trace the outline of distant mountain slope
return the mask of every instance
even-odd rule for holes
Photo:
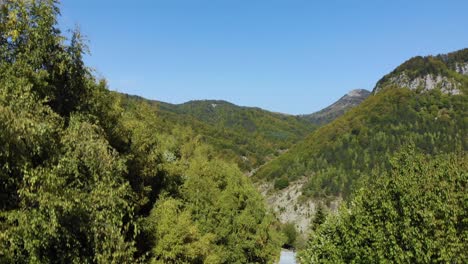
[[[358,105],[366,99],[366,98],[372,93],[364,89],[357,89],[351,91],[342,97],[337,101],[331,105],[315,113],[306,115],[302,115],[301,117],[306,119],[313,123],[318,125],[322,125],[330,122],[342,115],[349,110],[354,107]]]
[[[137,96],[121,95],[123,108],[130,111],[137,111],[141,107],[150,107],[154,114],[158,116],[165,125],[160,128],[169,131],[179,126],[191,128],[195,134],[200,135],[202,140],[212,145],[224,159],[235,161],[244,171],[249,171],[263,164],[269,157],[280,153],[302,139],[317,127],[305,119],[295,116],[270,112],[259,108],[241,107],[225,101],[215,100],[208,100],[192,101],[178,105],[149,100]]]
[[[308,182],[303,185],[302,194],[311,197],[330,197],[349,194],[361,176],[374,169],[387,167],[390,161],[389,157],[402,146],[414,144],[419,152],[430,154],[468,150],[468,100],[467,96],[468,84],[468,77],[465,70],[467,49],[452,53],[431,57],[416,57],[406,62],[379,81],[374,90],[374,94],[361,104],[334,121],[316,130],[302,142],[296,145],[287,152],[260,169],[254,176],[255,179],[270,182],[290,182],[306,177]],[[408,86],[408,82],[399,82],[397,76],[406,75],[412,81],[425,78],[428,74],[447,81],[438,83],[430,88],[426,86],[416,87]]]
[[[201,100],[191,101],[181,104],[173,104],[152,100],[148,100],[138,96],[121,94],[122,106],[127,110],[136,111],[145,105],[153,109],[154,114],[158,116],[165,125],[162,129],[169,131],[177,126],[190,127],[197,134],[201,135],[203,140],[215,147],[223,158],[234,161],[245,171],[249,171],[261,165],[267,160],[279,154],[304,138],[319,126],[329,122],[343,114],[348,110],[362,102],[371,93],[364,90],[353,90],[332,105],[321,111],[310,115],[295,116],[267,111],[259,108],[238,106],[229,102],[221,100]]]
[[[303,135],[315,127],[300,118],[295,116],[285,114],[275,113],[254,107],[246,107],[238,106],[229,102],[220,100],[198,100],[196,101],[190,101],[182,104],[176,105],[164,103],[159,103],[161,109],[172,112],[191,115],[198,120],[218,127],[229,128],[247,133],[262,133],[265,137],[274,141],[283,140],[287,141]]]

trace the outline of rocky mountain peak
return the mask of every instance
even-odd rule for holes
[[[370,91],[363,89],[354,89],[349,92],[343,96],[337,101],[331,105],[319,111],[312,114],[300,116],[306,119],[315,124],[322,125],[330,122],[343,114],[350,109],[358,105],[368,97],[371,93]]]
[[[346,94],[346,96],[353,97],[366,97],[371,93],[367,90],[363,89],[355,89],[353,90],[352,90]]]

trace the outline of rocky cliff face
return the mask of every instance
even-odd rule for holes
[[[468,63],[457,63],[455,66],[455,71],[460,74],[464,75],[468,75]]]
[[[460,94],[462,87],[466,87],[468,80],[468,49],[464,49],[452,53],[433,56],[422,57],[420,56],[412,58],[401,65],[393,71],[382,78],[376,85],[373,91],[375,94],[386,87],[404,87],[422,92],[436,89],[440,89],[443,93],[452,94]]]
[[[412,90],[428,91],[434,89],[440,89],[442,92],[450,94],[459,94],[460,92],[459,88],[462,86],[461,82],[447,76],[431,74],[427,74],[423,76],[419,76],[414,78],[410,78],[405,72],[401,73],[401,74],[393,76],[389,78],[388,82],[399,87],[406,87]],[[386,86],[383,85],[377,85],[373,92],[378,92]],[[462,70],[466,70],[463,67]],[[385,84],[388,85],[388,83]]]

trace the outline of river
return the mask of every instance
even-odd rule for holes
[[[296,253],[292,251],[284,250],[282,250],[281,253],[279,264],[295,264],[297,263],[295,259]]]

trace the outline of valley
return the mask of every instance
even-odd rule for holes
[[[293,223],[304,240],[316,211],[316,207],[326,203],[326,207],[333,211],[337,211],[341,198],[332,198],[324,200],[304,200],[303,190],[308,181],[307,176],[280,190],[275,187],[275,181],[257,181],[256,173],[273,160],[287,153],[288,149],[306,138],[306,136],[321,126],[331,122],[357,106],[369,96],[370,92],[362,89],[354,90],[343,96],[331,105],[313,114],[295,116],[275,113],[257,108],[238,106],[228,102],[216,100],[193,101],[177,105],[154,101],[135,96],[120,94],[123,108],[128,112],[140,111],[141,107],[146,107],[165,125],[159,129],[169,132],[177,126],[188,127],[200,136],[202,140],[212,146],[219,157],[228,161],[236,163],[247,175],[253,179],[258,189],[266,199],[266,203],[275,213],[282,224]]]
[[[174,104],[116,91],[110,83],[138,86],[136,82],[113,79],[108,82],[94,66],[87,39],[79,29],[62,30],[70,17],[61,18],[61,4],[55,0],[7,0],[0,3],[0,263],[119,263],[186,264],[275,263],[468,263],[468,221],[468,47],[444,54],[410,57],[381,77],[371,88],[350,90],[327,107],[314,113],[292,115],[239,105],[223,100],[195,100]],[[294,61],[299,65],[287,74],[267,74],[279,68],[286,72],[293,65],[277,63],[303,49],[295,46],[280,54],[268,49],[274,44],[284,45],[290,40],[285,36],[260,44],[255,56],[240,56],[241,50],[255,43],[229,49],[220,44],[237,40],[226,36],[209,38],[217,47],[203,49],[207,55],[233,54],[236,58],[226,64],[221,58],[209,72],[210,79],[226,84],[225,94],[240,81],[233,77],[243,68],[255,69],[253,73],[246,69],[249,96],[284,101],[286,94],[299,98],[313,95],[298,77],[307,72],[325,86],[314,88],[317,93],[339,84],[336,80],[353,80],[342,65],[361,65],[359,61],[341,62],[356,52],[354,47],[337,52],[335,46],[323,63],[316,62],[310,48]],[[122,38],[98,50],[103,53],[124,41],[131,41],[132,52],[109,53],[110,60],[137,58],[139,62],[130,64],[158,80],[177,79],[180,89],[172,92],[189,94],[190,81],[168,74],[174,69],[195,82],[204,78],[202,67],[205,57],[200,55],[187,73],[183,71],[197,45],[173,39],[173,30],[163,33],[154,31],[161,41],[148,44],[139,39],[150,33],[130,23],[128,28],[113,26]],[[270,32],[260,30],[251,36],[243,31],[251,28],[234,22],[239,20],[221,13],[215,22],[197,24],[195,19],[183,27],[183,34],[193,41],[197,27],[216,29],[210,34],[226,34],[218,20],[231,21],[230,26],[247,39]],[[152,67],[157,62],[145,58],[156,54],[157,45],[169,39],[175,41],[169,46],[183,55],[163,68]],[[261,80],[278,89],[277,82],[288,81],[285,92],[269,96],[252,91]],[[160,17],[139,15],[146,10],[136,6],[142,27]],[[191,12],[184,13],[167,23],[169,29]],[[308,71],[313,63],[316,70],[332,72],[332,76]],[[133,55],[148,46],[152,49],[143,56]],[[303,95],[292,88],[301,83]],[[221,91],[211,82],[212,94]],[[175,12],[170,8],[163,8],[164,12]],[[156,86],[158,91],[170,88]],[[200,12],[212,9],[199,7]],[[91,16],[95,10],[86,8]],[[162,60],[166,54],[158,53]]]
[[[418,57],[410,59],[378,82],[372,93],[365,90],[353,90],[328,107],[313,114],[293,116],[269,112],[258,108],[242,107],[223,101],[210,100],[189,102],[178,106],[122,94],[123,107],[131,111],[135,104],[145,104],[161,119],[169,125],[165,129],[169,130],[174,126],[187,126],[213,147],[217,156],[227,161],[236,163],[251,179],[265,198],[268,206],[283,225],[290,224],[295,226],[297,233],[297,246],[302,248],[307,240],[318,206],[332,214],[336,214],[342,202],[349,200],[353,192],[368,183],[371,171],[388,169],[392,154],[405,145],[411,144],[420,152],[432,155],[455,152],[466,149],[466,98],[467,76],[461,65],[465,65],[467,51],[463,50],[449,54],[423,58]],[[402,82],[408,75],[414,78]],[[458,87],[452,91],[446,87]],[[455,84],[451,86],[449,80]]]

